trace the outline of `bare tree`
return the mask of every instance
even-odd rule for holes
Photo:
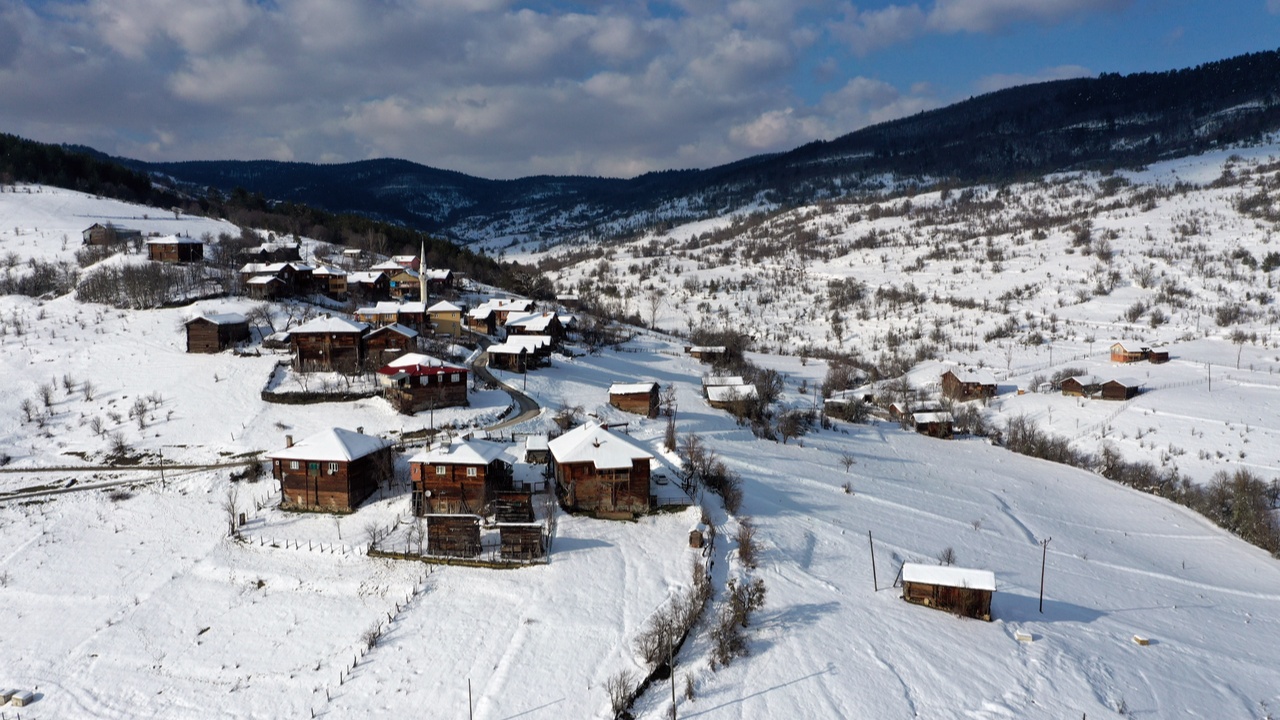
[[[239,512],[238,497],[238,488],[233,484],[228,486],[221,504],[221,508],[228,523],[228,536],[234,536],[236,533],[237,521]]]
[[[649,319],[649,327],[656,330],[656,319],[657,315],[666,304],[666,292],[659,288],[652,288],[645,296],[646,307],[648,311]]]

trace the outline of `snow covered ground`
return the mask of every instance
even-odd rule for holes
[[[751,620],[749,656],[712,672],[706,636],[695,634],[676,667],[680,717],[955,717],[959,718],[1264,717],[1280,704],[1280,563],[1179,505],[1118,486],[1090,473],[1018,456],[979,440],[936,441],[881,423],[819,431],[785,445],[758,439],[700,397],[702,366],[666,337],[644,334],[618,352],[554,358],[552,367],[513,380],[550,411],[577,406],[605,422],[627,422],[630,436],[660,454],[664,423],[628,415],[606,405],[610,382],[652,380],[677,388],[679,435],[697,434],[744,479],[744,513],[756,524],[767,603]],[[395,488],[348,517],[288,514],[271,509],[273,482],[240,483],[238,500],[250,516],[244,543],[226,538],[225,498],[230,469],[125,474],[131,485],[0,503],[1,685],[37,690],[23,718],[112,717],[465,716],[469,695],[477,719],[608,717],[604,681],[621,669],[642,670],[631,644],[651,614],[688,587],[697,552],[686,546],[697,508],[626,523],[560,516],[550,564],[514,570],[437,567],[360,555],[365,526],[406,516],[409,497]],[[0,475],[0,491],[113,475],[105,472],[34,473],[32,467],[96,465],[117,432],[128,445],[175,463],[217,463],[334,425],[387,434],[425,427],[424,418],[397,415],[381,399],[288,407],[263,403],[258,395],[276,356],[185,355],[177,323],[199,310],[244,310],[239,301],[210,301],[188,309],[126,312],[59,299],[1,298],[0,450],[13,458]],[[1032,393],[1000,399],[998,412],[1023,412],[1095,446],[1101,434],[1135,452],[1167,453],[1195,474],[1246,464],[1273,472],[1276,423],[1268,351],[1246,345],[1240,372],[1234,371],[1236,345],[1208,336],[1175,349],[1173,363],[1149,367],[1151,392],[1123,405]],[[948,547],[962,566],[993,570],[998,581],[991,624],[903,603],[892,583],[901,562],[930,562]],[[102,201],[73,195],[39,218],[32,199],[63,191],[0,196],[0,246],[61,258],[57,213],[75,233],[93,221]],[[787,373],[787,403],[812,402],[798,385],[822,380],[825,362],[759,354],[752,360]],[[707,495],[710,514],[724,526],[713,558],[716,587],[744,573],[731,540],[737,523]],[[671,691],[660,685],[640,699],[638,717],[665,717]],[[1028,350],[1006,368],[1014,385],[1049,364]],[[1043,614],[1038,610],[1042,541],[1048,539]],[[126,413],[139,397],[149,404],[143,428]],[[1215,361],[1212,392],[1199,384],[1206,360]],[[34,400],[43,421],[25,420],[22,400]],[[549,428],[551,411],[516,432]],[[10,233],[49,225],[48,236]],[[1083,340],[1056,358],[1088,352]],[[54,385],[47,408],[38,388]],[[1105,369],[1100,358],[1072,362]],[[683,696],[691,674],[695,698]],[[875,542],[875,581],[868,532]]]

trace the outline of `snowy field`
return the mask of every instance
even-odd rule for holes
[[[0,402],[0,450],[12,458],[0,476],[0,492],[104,476],[138,480],[128,486],[0,502],[0,609],[8,621],[0,638],[0,685],[39,693],[22,718],[356,717],[401,714],[465,718],[469,691],[476,719],[608,717],[605,680],[620,670],[642,671],[631,643],[651,615],[688,587],[697,552],[686,547],[696,508],[625,523],[559,516],[550,564],[515,570],[482,570],[370,558],[359,553],[365,526],[407,516],[408,496],[393,488],[346,518],[279,513],[268,505],[277,491],[270,480],[237,486],[250,518],[243,543],[226,538],[225,497],[230,469],[172,471],[162,484],[153,472],[32,472],[33,467],[96,465],[118,434],[132,448],[176,463],[215,464],[335,425],[389,435],[426,427],[426,418],[397,415],[379,398],[340,404],[287,406],[262,403],[259,394],[277,356],[185,355],[178,323],[199,311],[244,310],[237,300],[171,310],[126,312],[59,299],[0,298],[0,375],[10,380]],[[506,380],[530,393],[548,412],[515,431],[548,429],[552,412],[572,406],[605,422],[627,422],[632,437],[660,455],[664,421],[632,417],[606,405],[610,382],[652,380],[677,388],[679,435],[698,434],[744,479],[744,507],[757,528],[767,603],[751,620],[750,655],[712,672],[704,634],[686,644],[677,666],[680,717],[944,718],[1264,717],[1280,704],[1280,563],[1181,506],[1127,489],[1086,472],[1018,456],[979,440],[934,441],[883,423],[815,432],[786,445],[757,439],[702,399],[698,384],[707,367],[681,354],[678,341],[645,333],[618,352],[553,358],[553,367]],[[1166,452],[1193,476],[1243,463],[1272,475],[1277,463],[1272,349],[1246,345],[1238,372],[1235,345],[1220,337],[1200,337],[1175,348],[1173,363],[1140,368],[1152,391],[1122,405],[1033,393],[999,399],[993,412],[1031,415],[1082,443],[1116,442],[1134,454]],[[948,547],[962,566],[990,569],[998,579],[991,624],[905,604],[892,584],[901,562],[930,562]],[[23,194],[0,194],[0,254],[14,247],[62,259],[60,234],[90,225],[101,201],[68,193],[63,231]],[[798,386],[822,381],[826,363],[796,356],[753,355],[753,361],[787,373],[786,403],[813,402]],[[732,541],[737,521],[706,496],[711,516],[724,526],[713,557],[716,587],[744,574]],[[1032,351],[1019,351],[1001,384],[1020,385],[1050,364]],[[639,700],[637,716],[656,720],[670,709],[670,689],[660,685]],[[1055,345],[1055,367],[1089,350],[1083,339],[1072,349]],[[1048,539],[1043,613],[1038,612],[1042,540]],[[143,427],[126,415],[139,397],[149,404]],[[10,229],[49,226],[42,245]],[[36,400],[41,421],[24,419],[23,400]],[[500,413],[508,402],[496,393],[482,404]],[[928,384],[938,366],[921,365],[917,381]],[[1070,362],[1107,369],[1102,355]],[[684,698],[685,676],[693,676],[694,700]],[[47,408],[38,388],[55,385]],[[875,542],[875,580],[867,532]],[[1204,367],[1214,361],[1211,393]]]

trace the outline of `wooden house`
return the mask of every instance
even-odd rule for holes
[[[350,272],[347,277],[348,295],[361,301],[374,302],[390,299],[388,276],[380,271]]]
[[[485,514],[498,491],[510,488],[512,472],[505,445],[483,440],[457,440],[450,444],[418,453],[409,459],[413,491],[413,508],[418,515],[440,513],[466,513]]]
[[[727,354],[727,348],[724,346],[686,346],[686,351],[689,355],[703,362],[716,362],[725,358]]]
[[[294,445],[288,437],[285,449],[265,454],[272,461],[273,477],[280,482],[283,508],[350,512],[376,491],[380,483],[391,478],[395,472],[391,441],[340,428],[332,428],[306,438]]]
[[[410,254],[410,255],[392,255],[389,261],[403,268],[409,269],[414,271],[418,271],[420,267],[420,260],[419,256]]]
[[[1147,346],[1124,342],[1116,342],[1110,348],[1110,356],[1111,362],[1118,363],[1126,363],[1139,362],[1148,359],[1151,349]]]
[[[394,269],[384,269],[377,266],[370,269],[380,269],[387,274],[388,282],[388,291],[391,297],[404,300],[413,299],[419,299],[421,285],[418,272],[414,270],[398,266]]]
[[[326,316],[314,319],[289,331],[289,335],[295,369],[305,372],[312,371],[331,371],[354,372],[361,367],[365,357],[364,336],[368,329],[368,324]]]
[[[629,438],[613,432],[594,422],[589,422],[552,440],[548,443],[553,472],[563,504],[572,509],[601,513],[607,516],[630,516],[649,511],[651,466],[654,456]]]
[[[243,315],[231,313],[211,315],[193,318],[185,323],[188,353],[217,353],[235,344],[249,339],[250,333],[248,322]]]
[[[734,405],[741,402],[754,400],[758,398],[758,390],[754,384],[745,384],[743,385],[727,385],[711,386],[706,388],[708,403],[712,408],[732,410]]]
[[[910,563],[904,563],[901,572],[903,599],[910,602],[955,613],[961,616],[991,621],[991,599],[995,589],[995,576],[991,571]]]
[[[1153,364],[1163,364],[1169,362],[1170,358],[1170,354],[1168,350],[1164,348],[1151,348],[1148,353],[1148,361]]]
[[[288,296],[287,283],[280,278],[272,275],[250,277],[244,283],[245,291],[252,299],[267,301]]]
[[[181,236],[169,236],[171,237],[151,238],[145,242],[149,260],[157,262],[174,263],[190,263],[203,261],[204,255],[204,244],[200,239]]]
[[[642,415],[652,418],[656,418],[658,414],[659,402],[659,387],[657,382],[643,382],[639,383],[613,383],[609,389],[609,404],[621,410]]]
[[[342,300],[346,298],[348,294],[347,272],[338,267],[321,265],[315,268],[312,275],[315,285],[315,292],[323,294],[333,299]]]
[[[82,240],[84,245],[109,245],[126,242],[140,238],[142,234],[141,231],[107,224],[95,223],[82,232]]]
[[[1139,394],[1141,385],[1140,381],[1130,378],[1117,378],[1106,381],[1100,385],[1100,395],[1102,399],[1121,401],[1134,398]]]
[[[918,411],[911,414],[911,422],[916,432],[937,438],[950,439],[953,435],[953,418],[951,413],[943,411],[937,412],[926,412]]]
[[[486,335],[494,335],[497,327],[496,315],[491,307],[476,307],[467,311],[464,320],[466,327],[474,332]]]
[[[552,345],[558,346],[563,340],[565,336],[565,329],[556,314],[551,312],[540,312],[531,314],[511,315],[503,326],[508,336],[517,335],[527,336],[531,335],[536,336],[541,335],[550,337]]]
[[[400,303],[393,301],[382,301],[370,306],[358,307],[354,313],[355,319],[375,327],[381,327],[397,323],[399,318]]]
[[[427,318],[436,333],[441,333],[456,336],[461,335],[463,324],[463,308],[447,301],[439,301],[426,309]]]
[[[428,554],[439,556],[465,558],[472,558],[481,554],[481,544],[480,525],[483,518],[473,514],[434,514],[426,517]]]
[[[300,245],[296,243],[269,241],[242,251],[239,255],[246,262],[269,263],[283,263],[301,261]]]
[[[381,327],[370,332],[364,336],[365,351],[368,361],[378,366],[382,366],[418,349],[419,333],[415,330],[404,326],[397,323]]]
[[[954,400],[961,401],[992,398],[997,394],[997,387],[995,379],[987,372],[983,370],[959,368],[945,372],[941,378],[942,391],[945,396]]]
[[[446,407],[465,406],[469,404],[467,392],[468,372],[466,368],[448,364],[438,359],[418,353],[407,353],[377,370],[378,380],[389,403],[399,411],[408,414]]]
[[[502,370],[521,373],[527,372],[531,366],[528,348],[523,346],[502,343],[489,346],[486,351],[489,367]]]
[[[420,271],[422,277],[426,280],[429,293],[440,293],[451,292],[455,287],[455,275],[450,269],[432,268],[427,268]]]

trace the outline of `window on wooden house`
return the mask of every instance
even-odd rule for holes
[[[466,470],[466,475],[469,477],[477,477],[477,468],[473,466],[469,466]]]
[[[442,476],[447,474],[447,467],[443,465],[436,465],[435,470],[437,475]]]
[[[328,474],[336,474],[338,471],[338,462],[329,462],[328,465]]]
[[[292,460],[294,461],[290,461],[289,466],[290,470],[298,470],[300,467],[300,462],[296,460]]]
[[[461,374],[455,373],[451,375],[451,382],[455,383],[460,381],[460,375]]]

